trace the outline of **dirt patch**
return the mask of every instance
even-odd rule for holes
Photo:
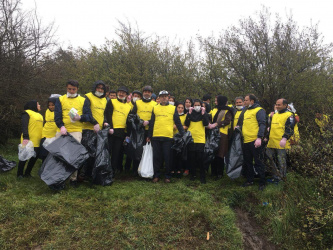
[[[243,245],[244,249],[253,249],[258,250],[265,249],[273,249],[271,250],[279,249],[275,245],[268,241],[266,237],[260,234],[261,229],[259,225],[257,224],[253,218],[251,218],[248,212],[245,212],[239,208],[236,208],[235,211],[237,218],[237,225],[239,228],[242,234],[243,240]]]

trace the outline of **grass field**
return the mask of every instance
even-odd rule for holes
[[[56,193],[48,188],[38,176],[37,172],[41,164],[38,160],[32,174],[35,178],[16,180],[17,167],[11,171],[0,175],[0,249],[139,249],[145,248],[180,249],[240,249],[244,247],[242,231],[237,220],[234,208],[241,207],[251,213],[261,224],[255,233],[269,239],[276,244],[288,244],[282,246],[293,246],[292,239],[288,242],[283,237],[286,232],[286,223],[282,221],[285,217],[276,212],[279,208],[279,203],[274,200],[281,200],[283,186],[269,185],[264,192],[258,192],[258,185],[244,189],[241,186],[243,179],[233,181],[226,177],[216,182],[209,178],[204,186],[198,181],[191,181],[187,178],[177,179],[172,179],[172,183],[168,184],[161,182],[154,184],[148,181],[123,175],[116,179],[112,186],[105,187],[93,186],[88,183],[83,183],[77,188],[67,186],[65,190]],[[7,146],[0,148],[0,154],[10,160],[17,160],[16,148],[18,143],[13,139]],[[207,241],[207,232],[211,237]],[[265,201],[269,205],[262,205]]]

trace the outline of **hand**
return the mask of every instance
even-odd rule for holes
[[[104,127],[108,127],[110,125],[108,123],[104,123]]]
[[[217,125],[217,123],[213,123],[215,124],[210,124],[207,126],[209,130],[210,129],[214,129]]]
[[[100,129],[100,125],[99,124],[95,124],[97,125],[94,125],[94,131],[97,133]]]
[[[67,135],[67,130],[63,125],[60,129],[61,136],[62,135]]]
[[[114,130],[113,129],[109,129],[109,134],[111,134],[111,136],[114,132]]]
[[[24,139],[22,142],[22,145],[25,146],[28,144],[29,140],[28,139]]]
[[[132,94],[131,94],[127,96],[127,103],[129,103],[132,99]]]
[[[270,117],[274,117],[273,116],[275,113],[276,112],[271,112],[270,115]]]
[[[184,130],[187,130],[189,128],[187,126],[183,126]]]
[[[201,112],[203,116],[204,114],[206,109],[204,108],[206,107],[201,107]]]
[[[147,137],[146,142],[150,143],[149,142],[151,141],[149,137]]]
[[[193,107],[190,107],[189,110],[189,112],[187,113],[191,114],[193,110]]]
[[[144,121],[143,124],[143,126],[145,126],[149,125],[149,121]]]
[[[279,147],[285,148],[287,140],[286,138],[282,138],[279,144],[281,146]]]
[[[175,131],[177,128],[177,127],[174,123],[173,128]]]
[[[72,120],[75,121],[79,121],[81,118],[82,117],[78,114],[76,114]]]
[[[269,140],[266,138],[264,138],[264,142],[267,142]]]
[[[257,138],[254,143],[255,147],[255,148],[259,148],[260,147],[262,142],[261,138]]]

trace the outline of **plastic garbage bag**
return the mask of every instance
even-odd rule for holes
[[[219,128],[213,128],[215,129],[208,130],[206,133],[206,141],[204,149],[204,164],[205,164],[209,165],[214,159],[219,146],[219,142],[221,137],[220,135]]]
[[[153,161],[153,151],[151,143],[147,143],[145,144],[147,145],[143,146],[143,152],[142,156],[138,169],[138,173],[141,177],[148,178],[152,178],[154,174]]]
[[[42,144],[43,147],[45,148],[46,147],[57,139],[56,137],[51,137],[53,138],[46,138]]]
[[[55,157],[51,154],[48,154],[39,171],[39,175],[42,180],[49,186],[56,185],[62,185],[71,175],[73,173],[77,170],[76,169],[68,164],[67,164]]]
[[[135,160],[140,161],[142,156],[144,143],[145,143],[145,137],[144,139],[145,130],[143,124],[143,120],[140,119],[138,115],[134,114],[130,114],[129,116],[128,114],[127,122],[129,126],[131,126],[130,142],[128,143],[127,148],[126,150],[132,159]]]
[[[36,152],[34,150],[34,146],[32,141],[30,141],[24,146],[21,144],[18,145],[18,157],[20,161],[24,161],[28,160],[32,157],[36,157]]]
[[[182,157],[182,160],[187,160],[187,154],[188,144],[193,143],[193,139],[191,133],[192,132],[187,131],[182,135],[179,133],[175,134],[174,138],[174,142],[172,147],[170,147],[178,153],[181,153]]]
[[[97,137],[96,133],[92,130],[83,130],[82,135],[82,137],[81,144],[88,150],[89,156],[94,157],[96,152],[96,145]]]
[[[234,131],[234,134],[231,146],[229,151],[228,158],[228,162],[226,168],[226,172],[228,176],[232,179],[235,179],[240,177],[242,172],[242,168],[244,160],[243,159],[242,140],[242,136],[241,132],[237,127]]]
[[[15,167],[16,166],[16,162],[14,161],[10,161],[6,159],[1,156],[0,157],[0,172],[5,172],[9,171]]]
[[[97,139],[97,143],[95,161],[94,166],[92,171],[93,183],[96,184],[104,186],[111,185],[113,181],[112,178],[113,174],[113,170],[111,166],[111,162],[110,158],[108,142],[108,134],[109,128],[101,130],[96,134]]]
[[[79,169],[85,161],[89,158],[89,154],[85,147],[81,144],[73,137],[69,134],[67,135],[63,135],[61,136],[56,140],[45,148],[51,154],[58,159],[63,161],[63,162],[68,164],[76,169]]]

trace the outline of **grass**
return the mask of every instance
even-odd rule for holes
[[[315,194],[310,180],[300,180],[296,174],[288,174],[288,185],[268,185],[264,192],[258,192],[258,186],[243,188],[239,187],[244,180],[240,178],[234,181],[225,176],[220,182],[208,178],[206,185],[201,185],[199,181],[191,182],[187,178],[173,179],[171,185],[160,182],[156,184],[142,180],[123,176],[108,187],[95,186],[85,183],[76,188],[67,187],[63,191],[56,193],[49,189],[37,174],[41,162],[37,161],[32,173],[35,178],[16,180],[16,168],[9,172],[0,174],[0,249],[32,249],[36,248],[49,249],[139,249],[145,248],[180,249],[243,249],[242,234],[237,226],[234,208],[239,207],[251,214],[263,229],[258,233],[266,236],[274,243],[283,248],[297,248],[307,246],[307,242],[294,240],[303,213],[297,204],[296,193],[288,192],[291,184],[298,190],[305,190],[303,198],[312,199]],[[0,154],[10,160],[17,160],[17,140],[11,140],[6,147],[0,147]],[[206,239],[208,231],[211,239]],[[262,203],[267,201],[268,205]]]

